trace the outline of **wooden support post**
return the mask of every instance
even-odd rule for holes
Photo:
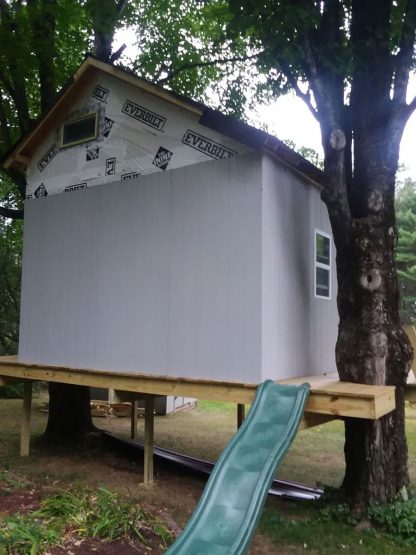
[[[245,418],[245,404],[237,404],[237,428],[239,428],[242,424]]]
[[[27,457],[29,454],[30,441],[31,421],[32,390],[32,381],[26,380],[24,383],[24,390],[22,418],[21,432],[20,455],[23,457]]]
[[[138,401],[132,401],[131,404],[131,438],[136,440],[137,436],[137,429],[138,409]]]
[[[154,430],[154,396],[147,396],[145,399],[145,423],[144,446],[144,486],[152,486],[154,478],[153,467]]]

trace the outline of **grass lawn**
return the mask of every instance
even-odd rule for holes
[[[57,451],[46,449],[36,442],[45,426],[47,416],[39,411],[42,399],[35,398],[33,414],[33,446],[30,458],[22,459],[18,456],[21,401],[0,399],[0,491],[2,485],[1,476],[15,476],[17,491],[19,482],[31,484],[30,488],[48,496],[67,490],[73,491],[84,488],[94,491],[103,488],[120,496],[128,503],[149,508],[151,515],[162,513],[181,527],[186,523],[203,489],[204,483],[199,479],[163,466],[156,465],[156,482],[153,490],[140,486],[143,470],[141,461],[122,458],[98,446],[91,450]],[[411,546],[393,540],[376,528],[358,531],[341,508],[333,509],[330,515],[321,502],[297,502],[268,498],[250,554],[266,555],[274,553],[295,555],[302,553],[335,555],[339,553],[354,554],[416,554],[416,545]],[[203,458],[215,460],[236,428],[236,406],[219,403],[200,401],[197,408],[162,417],[155,417],[155,440],[157,444]],[[343,452],[343,426],[341,422],[334,422],[299,433],[278,473],[278,477],[311,485],[322,484],[338,487],[342,479],[344,469]],[[412,484],[416,488],[416,410],[409,410],[407,425],[409,448],[409,461]],[[118,435],[128,437],[130,432],[129,420],[120,418],[96,418],[97,427],[107,429]],[[138,423],[139,440],[143,434],[144,422],[140,419]],[[163,553],[164,549],[162,541],[158,550],[153,545],[151,553]],[[3,555],[1,544],[1,523],[2,515],[0,511],[0,554]]]

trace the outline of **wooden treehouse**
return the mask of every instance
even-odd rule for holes
[[[395,409],[394,387],[341,383],[335,375],[334,349],[337,331],[335,253],[327,211],[320,198],[322,173],[276,138],[207,107],[146,82],[121,69],[88,56],[32,131],[22,137],[2,162],[4,168],[27,172],[19,353],[14,357],[0,358],[0,385],[24,379],[25,391],[22,437],[22,455],[29,452],[31,382],[40,380],[121,390],[128,399],[146,398],[145,482],[152,481],[153,396],[181,396],[234,402],[240,406],[252,401],[256,386],[266,379],[294,383],[308,381],[312,387],[302,426],[307,427],[334,418],[344,417],[376,419]]]

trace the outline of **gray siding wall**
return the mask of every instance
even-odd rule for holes
[[[316,298],[312,292],[311,299],[309,324],[310,332],[310,347],[312,352],[311,361],[311,374],[319,374],[336,371],[335,352],[335,348],[338,332],[338,327],[339,319],[336,300],[337,296],[336,257],[336,252],[334,243],[332,237],[332,232],[326,207],[320,198],[320,193],[314,188],[310,201],[311,227],[314,235],[315,229],[331,235],[331,300]],[[312,241],[310,251],[312,254],[312,267],[313,269],[314,246]],[[312,289],[314,285],[313,276],[312,277]]]
[[[325,206],[320,199],[319,191],[287,168],[268,156],[263,157],[262,233],[263,237],[262,250],[262,379],[273,379],[322,373],[335,370],[335,358],[334,353],[338,319],[336,305],[335,252],[332,247],[332,300],[314,298],[314,230],[317,228],[330,234],[331,230]]]
[[[103,186],[41,199],[26,204],[21,320],[19,360],[42,363],[153,374],[251,382],[333,371],[335,367],[334,352],[337,329],[335,251],[332,247],[332,299],[328,300],[314,298],[314,229],[330,233],[328,217],[318,190],[272,158],[253,153],[227,160],[196,165]]]
[[[261,155],[249,154],[226,161],[210,162],[146,176],[132,182],[119,182],[26,203],[20,346],[19,360],[52,364],[189,377],[257,382],[261,375]]]

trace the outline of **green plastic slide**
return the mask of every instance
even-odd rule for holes
[[[193,514],[183,532],[173,545],[166,551],[166,555],[241,555],[247,552],[253,536],[276,469],[281,462],[295,436],[309,392],[309,384],[304,384],[299,386],[281,385],[268,380],[259,386],[247,418],[221,454],[209,479],[202,496]]]

